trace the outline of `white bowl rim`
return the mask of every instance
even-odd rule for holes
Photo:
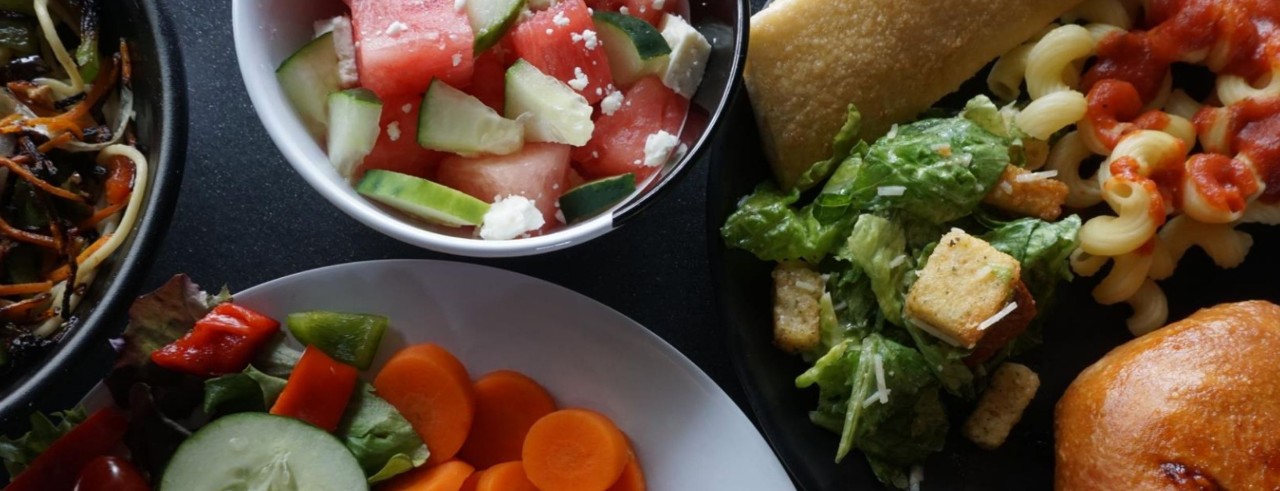
[[[328,201],[351,218],[390,237],[412,245],[440,252],[471,257],[510,257],[534,255],[562,249],[592,240],[620,226],[615,220],[620,211],[624,220],[648,204],[672,182],[687,173],[688,167],[703,154],[718,130],[718,122],[737,95],[747,35],[742,31],[735,37],[733,53],[737,61],[730,66],[729,86],[710,115],[707,128],[693,143],[680,161],[670,165],[670,171],[652,176],[635,194],[592,219],[562,228],[542,236],[496,241],[455,236],[437,232],[396,217],[366,199],[355,194],[350,185],[331,179],[332,168],[315,161],[304,146],[313,141],[298,119],[279,116],[292,113],[270,71],[263,71],[260,66],[274,66],[263,51],[250,46],[250,29],[263,29],[250,14],[252,0],[232,0],[232,27],[238,66],[255,111],[276,146],[299,175]],[[736,0],[742,18],[745,0]]]

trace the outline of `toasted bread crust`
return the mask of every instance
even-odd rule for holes
[[[871,140],[884,134],[892,124],[909,121],[978,72],[984,65],[1025,41],[1076,4],[1080,0],[952,0],[944,3],[918,0],[780,0],[753,16],[745,77],[766,151],[779,183],[788,189],[811,164],[831,157],[831,140],[844,122],[848,104],[856,104],[863,117],[862,138]]]
[[[1280,307],[1265,301],[1251,301],[1215,306],[1120,346],[1081,373],[1057,403],[1055,423],[1056,443],[1055,489],[1061,491],[1107,489],[1179,489],[1280,490],[1280,370]]]

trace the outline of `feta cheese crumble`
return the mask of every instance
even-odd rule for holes
[[[621,91],[613,91],[601,101],[601,110],[604,115],[611,115],[621,108],[624,100],[624,97]]]
[[[413,107],[412,103],[405,103],[401,108],[402,112],[406,114],[410,113],[411,112]]]
[[[409,30],[409,26],[402,22],[398,21],[394,21],[387,27],[385,31],[386,35],[391,36],[396,36],[401,33]]]
[[[653,134],[649,135],[646,139],[644,150],[644,160],[643,165],[650,167],[656,167],[665,164],[673,151],[679,142],[675,136],[663,130],[660,130]]]
[[[619,8],[619,12],[624,15],[629,15],[630,13],[628,7],[624,6]]]
[[[665,4],[665,0],[653,0],[652,4],[653,8],[661,10],[664,6]]]
[[[359,76],[356,61],[356,51],[358,44],[354,41],[353,28],[350,19],[344,16],[338,16],[331,19],[316,22],[314,26],[317,37],[331,32],[335,50],[338,60],[337,65],[340,87],[345,89],[357,86],[359,82]]]
[[[556,13],[552,20],[555,25],[560,26],[567,26],[570,22],[562,11]]]
[[[568,85],[576,91],[581,91],[585,89],[589,83],[589,81],[587,77],[580,67],[575,67],[574,72],[574,79],[569,81]]]
[[[572,42],[576,43],[580,41],[584,43],[584,47],[589,50],[594,50],[600,43],[600,42],[595,31],[589,29],[585,29],[580,33],[571,33],[571,38]]]
[[[456,11],[463,11],[466,6],[466,1],[468,0],[455,0],[454,3],[454,7]]]
[[[455,54],[453,55],[452,56],[452,64],[455,68],[456,67],[460,65],[462,60],[462,55],[460,54]]]
[[[398,121],[392,122],[387,125],[387,135],[391,141],[398,141],[401,136],[401,132]]]
[[[484,216],[479,232],[481,238],[487,240],[508,240],[516,238],[531,231],[539,229],[545,224],[545,220],[533,201],[523,196],[512,195],[495,201]]]
[[[550,28],[549,28],[545,30],[545,33],[550,36],[554,34],[554,30]]]

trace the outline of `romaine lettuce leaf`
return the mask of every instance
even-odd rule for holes
[[[923,120],[903,126],[871,145],[857,164],[856,176],[846,191],[861,212],[901,210],[918,219],[937,225],[969,215],[997,180],[1010,160],[1010,138],[988,132],[981,124],[962,117]],[[891,192],[898,187],[904,188],[901,196]],[[846,163],[856,160],[851,157]]]
[[[1082,220],[1075,214],[1056,222],[1047,222],[1033,218],[1023,218],[1003,223],[994,223],[992,231],[982,237],[994,247],[1012,256],[1022,264],[1021,278],[1036,302],[1038,314],[1023,334],[1016,338],[1000,353],[993,357],[992,362],[998,362],[1009,356],[1014,356],[1042,344],[1044,319],[1049,317],[1045,314],[1053,307],[1054,295],[1059,282],[1073,280],[1069,264],[1069,256],[1078,245],[1077,235]]]
[[[902,325],[902,311],[906,291],[912,281],[914,258],[908,256],[905,247],[905,237],[902,228],[888,219],[868,214],[859,216],[843,248],[837,253],[836,258],[854,263],[866,276],[884,318],[892,324]]]
[[[87,418],[87,411],[82,407],[78,406],[70,410],[52,413],[48,416],[39,412],[32,413],[29,418],[31,429],[20,438],[12,439],[0,434],[0,455],[7,473],[11,479],[21,473],[35,458],[55,441]]]
[[[755,191],[741,200],[738,208],[727,220],[720,231],[728,246],[745,250],[766,261],[782,261],[800,259],[817,264],[848,232],[853,218],[844,218],[825,223],[819,221],[812,213],[812,206],[797,210],[791,206],[799,200],[799,190],[787,192],[779,190],[776,185],[766,182],[757,187]]]
[[[405,418],[396,409],[383,399],[374,394],[374,387],[363,382],[354,393],[335,434],[355,456],[371,483],[385,480],[423,464],[429,456],[428,448]]]
[[[265,412],[269,410],[286,384],[286,379],[272,376],[262,372],[250,365],[240,373],[226,375],[206,380],[204,398],[202,407],[205,413],[213,417],[240,412]]]
[[[827,178],[835,167],[846,159],[854,150],[856,146],[861,142],[858,138],[861,128],[861,115],[854,104],[850,104],[847,109],[847,119],[833,139],[832,156],[828,159],[813,164],[807,171],[800,175],[794,187],[798,190],[803,191],[809,189]]]

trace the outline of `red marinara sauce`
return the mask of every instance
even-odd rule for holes
[[[1257,180],[1252,168],[1245,162],[1218,154],[1198,154],[1191,157],[1186,164],[1186,172],[1205,202],[1215,208],[1233,213],[1243,211],[1247,203],[1247,199],[1257,192]]]
[[[1122,181],[1127,181],[1144,188],[1153,196],[1147,212],[1157,226],[1164,225],[1166,218],[1166,198],[1154,179],[1141,175],[1139,162],[1132,157],[1126,156],[1112,161],[1109,168],[1112,178],[1118,178]],[[1170,166],[1160,165],[1157,169]]]
[[[1231,107],[1230,117],[1235,118],[1232,128],[1238,128],[1232,147],[1238,154],[1247,157],[1253,164],[1266,186],[1260,199],[1263,203],[1273,203],[1280,202],[1280,98],[1261,102],[1248,99]]]

